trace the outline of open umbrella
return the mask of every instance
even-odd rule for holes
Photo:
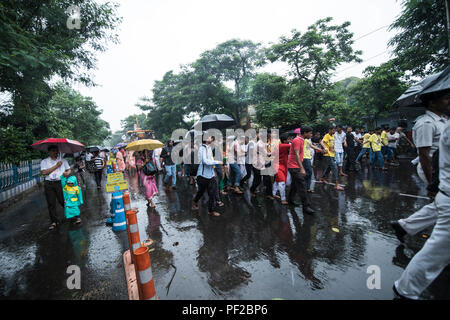
[[[198,125],[201,123],[202,127],[202,130],[215,129],[219,129],[219,130],[227,128],[235,124],[236,122],[234,119],[227,115],[223,114],[210,114],[212,115],[207,115],[203,117],[198,121],[196,122],[192,128],[193,129]]]
[[[120,143],[119,143],[115,146],[113,147],[119,149],[127,146],[129,144],[127,143],[122,142]]]
[[[100,150],[106,152],[110,152],[110,150],[108,148],[104,147]]]
[[[129,144],[126,148],[128,150],[138,151],[149,150],[149,151],[164,147],[163,143],[157,140],[147,139],[141,139],[143,140],[138,140],[133,142]]]
[[[422,106],[422,102],[421,97],[429,94],[436,93],[444,91],[450,91],[450,65],[445,70],[439,73],[434,74],[428,77],[417,83],[404,92],[397,100],[394,105],[398,107],[418,107]]]
[[[39,141],[30,146],[35,149],[46,152],[48,151],[48,147],[52,145],[56,145],[60,153],[64,153],[71,154],[79,152],[85,150],[85,146],[81,143],[77,141],[63,138],[51,138]]]
[[[86,152],[87,151],[91,153],[96,152],[100,152],[102,148],[103,147],[97,146],[90,146],[86,148]]]
[[[195,137],[199,136],[203,136],[205,132],[206,131],[201,131],[191,130],[186,134],[185,139],[189,139],[189,137],[192,141]]]

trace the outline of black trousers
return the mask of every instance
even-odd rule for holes
[[[345,151],[347,158],[346,156],[345,164],[345,168],[344,166],[345,171],[354,170],[355,170],[355,162],[357,154],[355,153],[356,149],[354,148],[346,148]]]
[[[265,189],[265,194],[271,196],[272,196],[272,188],[273,186],[271,176],[266,175],[262,176],[261,174],[261,170],[257,169],[256,168],[252,166],[253,174],[254,176],[252,185],[250,189],[251,192],[254,193],[260,184],[262,179]]]
[[[299,168],[297,169],[288,169],[292,179],[291,186],[289,194],[289,201],[291,201],[292,202],[296,193],[299,195],[304,208],[306,207],[310,207],[311,204],[307,194],[306,183],[305,177],[300,174],[300,170]]]
[[[194,202],[197,203],[206,191],[208,195],[208,210],[210,213],[214,211],[216,207],[216,193],[215,195],[216,189],[216,180],[214,177],[210,179],[205,178],[201,176],[197,176],[198,191],[194,199]]]
[[[96,183],[98,187],[101,187],[101,183],[103,172],[103,170],[96,170],[95,172],[94,170],[94,175]]]
[[[61,181],[44,181],[44,190],[47,203],[49,212],[50,219],[52,223],[57,223],[59,222],[57,218],[56,211],[56,201],[64,208],[64,200],[62,188]]]
[[[245,164],[246,172],[246,176],[242,178],[240,182],[241,186],[243,185],[243,182],[248,181],[246,180],[250,179],[252,172],[252,168],[253,168],[252,164]]]
[[[217,165],[215,169],[216,175],[213,179],[215,180],[216,185],[215,194],[215,198],[217,202],[219,202],[221,201],[220,194],[220,190],[219,184],[220,186],[220,182],[223,178],[223,174],[221,165]]]

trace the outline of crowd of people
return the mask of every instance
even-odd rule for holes
[[[344,191],[339,178],[361,169],[363,158],[367,156],[367,165],[377,169],[386,170],[387,164],[396,167],[396,149],[401,138],[406,140],[413,148],[414,146],[401,127],[395,128],[386,128],[366,131],[362,129],[353,130],[350,126],[331,125],[327,133],[322,136],[320,132],[314,132],[311,127],[306,126],[281,134],[279,138],[271,134],[263,138],[258,133],[254,137],[242,136],[232,136],[223,141],[213,136],[203,139],[193,139],[186,141],[176,141],[183,146],[174,150],[175,143],[172,139],[162,148],[138,152],[128,151],[123,148],[115,151],[118,171],[137,170],[142,186],[146,188],[146,198],[150,207],[154,207],[153,199],[158,193],[154,178],[155,174],[164,174],[164,184],[170,189],[177,189],[177,178],[186,177],[191,185],[196,185],[198,189],[192,204],[193,209],[198,210],[198,203],[203,194],[208,194],[208,213],[214,216],[220,216],[218,208],[224,206],[221,196],[231,193],[241,196],[247,187],[253,198],[261,187],[267,199],[279,199],[283,205],[300,206],[294,199],[298,196],[302,203],[303,211],[308,214],[315,214],[308,194],[314,193],[312,185],[314,163],[322,158],[326,159],[326,168],[317,183],[333,184],[336,191]],[[181,156],[172,155],[175,150]],[[290,185],[289,194],[285,191]],[[216,155],[218,149],[222,154]]]
[[[283,205],[301,206],[294,200],[297,196],[301,201],[302,209],[305,214],[314,215],[315,211],[311,202],[313,167],[322,157],[325,161],[325,169],[317,182],[332,185],[337,192],[345,191],[339,179],[360,170],[366,157],[365,163],[373,169],[386,171],[388,166],[395,168],[399,166],[396,151],[402,138],[413,148],[417,148],[418,157],[412,162],[417,164],[417,173],[427,187],[432,202],[411,216],[391,223],[397,237],[402,243],[406,235],[413,235],[429,227],[435,227],[430,238],[412,260],[401,277],[394,285],[394,290],[400,297],[418,299],[423,290],[437,277],[450,261],[449,247],[450,243],[449,207],[450,201],[450,150],[448,112],[449,94],[428,97],[425,114],[415,121],[411,139],[403,132],[403,128],[378,128],[374,130],[354,129],[332,124],[324,135],[307,126],[275,136],[271,134],[264,136],[257,132],[254,137],[242,136],[227,136],[226,140],[207,135],[189,142],[179,141],[181,148],[175,148],[175,143],[172,139],[162,148],[137,152],[120,149],[115,152],[118,172],[136,172],[145,191],[148,207],[155,208],[154,198],[158,193],[155,175],[163,174],[165,187],[169,189],[177,189],[177,179],[182,177],[197,190],[192,202],[192,210],[199,210],[200,200],[207,194],[208,215],[220,217],[219,208],[225,205],[220,196],[230,193],[241,196],[247,188],[253,198],[261,185],[266,199],[279,199]],[[49,157],[41,162],[41,171],[45,178],[45,192],[51,220],[50,229],[54,229],[58,222],[56,215],[56,201],[65,208],[66,218],[74,220],[78,225],[81,221],[78,206],[84,202],[79,184],[86,185],[85,169],[93,172],[97,186],[100,190],[105,165],[111,154],[97,152],[84,154],[76,158],[73,173],[65,159],[58,159],[58,148],[52,145],[49,149]]]

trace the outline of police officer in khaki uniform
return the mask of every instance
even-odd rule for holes
[[[413,131],[413,141],[417,148],[420,161],[417,170],[419,176],[427,185],[432,183],[432,157],[434,153],[439,147],[439,141],[447,120],[444,113],[449,105],[450,99],[449,91],[444,91],[420,97],[426,108],[426,113],[417,118]],[[406,234],[413,235],[429,227],[433,226],[436,222],[437,216],[437,212],[433,211],[419,211],[406,219],[402,219],[391,223],[400,241],[403,242],[403,238]]]
[[[439,149],[439,191],[436,196],[434,202],[426,206],[412,216],[434,216],[436,223],[431,235],[422,248],[414,257],[410,262],[404,271],[399,280],[395,281],[393,289],[396,294],[404,298],[413,299],[419,299],[421,294],[439,275],[442,271],[450,262],[450,161],[450,120],[444,127],[441,135]]]

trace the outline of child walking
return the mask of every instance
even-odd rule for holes
[[[63,190],[63,194],[65,206],[65,217],[68,219],[75,219],[75,224],[79,224],[81,223],[79,206],[83,204],[82,192],[78,185],[77,180],[75,176],[71,176],[67,178],[61,175],[61,181]]]

